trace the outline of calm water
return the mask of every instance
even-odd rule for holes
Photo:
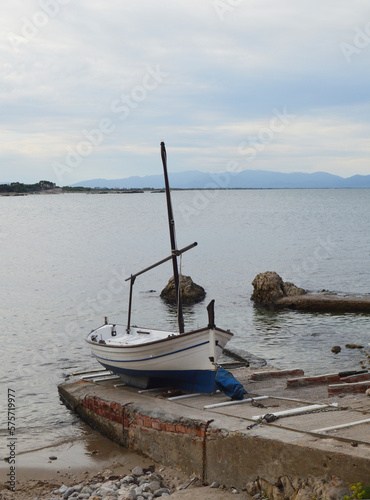
[[[170,254],[164,194],[107,195],[74,194],[51,196],[0,197],[1,293],[0,309],[1,321],[1,459],[6,453],[6,401],[8,388],[16,390],[18,450],[22,451],[75,436],[82,432],[79,421],[58,401],[57,386],[71,373],[97,367],[83,339],[90,330],[103,323],[105,315],[115,322],[126,322],[128,291],[127,277]],[[301,367],[309,374],[358,368],[362,352],[344,349],[339,355],[331,354],[331,346],[349,343],[369,344],[370,338],[370,316],[350,314],[340,315],[287,312],[274,313],[255,309],[249,299],[252,292],[251,282],[256,274],[269,270],[277,271],[283,278],[312,291],[326,289],[343,293],[370,294],[370,190],[250,190],[252,191],[173,192],[173,202],[179,248],[196,241],[200,245],[183,255],[182,272],[189,275],[207,290],[206,302],[184,310],[187,328],[202,327],[207,322],[206,306],[209,299],[216,298],[216,324],[236,333],[232,343],[266,359],[278,368]],[[133,324],[169,328],[175,324],[174,314],[160,301],[159,294],[172,274],[168,263],[138,278],[135,284]]]

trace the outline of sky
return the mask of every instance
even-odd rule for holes
[[[49,180],[61,186],[95,178],[116,179],[137,175],[161,174],[160,141],[166,142],[169,171],[197,170],[211,172],[248,169],[287,172],[327,172],[345,177],[370,174],[370,6],[365,0],[153,0],[3,0],[1,17],[0,128],[0,182],[35,182]]]

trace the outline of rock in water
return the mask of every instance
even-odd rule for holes
[[[263,305],[272,304],[277,300],[284,296],[283,289],[283,281],[281,277],[275,272],[268,271],[268,272],[258,274],[254,279],[252,283],[254,290],[251,299],[256,302]]]
[[[189,276],[180,275],[180,282],[181,294],[183,303],[195,303],[200,301],[204,299],[206,294],[204,288],[199,285],[195,284]],[[161,292],[160,297],[168,302],[172,303],[176,303],[176,295],[175,288],[174,277],[171,277],[166,286]]]
[[[250,299],[261,305],[269,305],[273,304],[280,299],[287,296],[293,296],[305,294],[305,290],[296,286],[292,283],[288,282],[283,282],[282,278],[275,272],[270,271],[258,274],[254,279],[252,283],[254,290]]]
[[[306,294],[306,291],[290,282],[283,282],[283,288],[284,296],[289,296],[287,297],[301,295]]]

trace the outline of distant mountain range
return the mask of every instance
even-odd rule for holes
[[[370,175],[356,175],[346,178],[324,172],[306,173],[288,173],[254,170],[246,170],[238,172],[206,173],[193,170],[182,172],[174,172],[169,174],[171,188],[179,189],[205,189],[213,188],[236,189],[273,189],[296,188],[370,188]],[[140,189],[147,188],[160,189],[164,188],[163,174],[140,177],[136,176],[120,179],[94,179],[80,182],[72,185],[74,187],[80,186],[94,188],[136,188]]]

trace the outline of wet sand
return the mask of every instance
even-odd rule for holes
[[[175,499],[189,499],[200,498],[207,500],[235,498],[235,494],[228,490],[197,486],[197,481],[190,485],[187,489],[178,490],[180,485],[186,486],[194,479],[175,468],[165,467],[144,456],[129,452],[92,430],[83,438],[69,442],[65,442],[31,451],[17,454],[16,459],[16,487],[14,493],[7,488],[9,465],[4,459],[0,464],[0,500],[23,500],[46,499],[54,496],[51,491],[59,488],[62,484],[69,486],[91,480],[95,477],[125,476],[131,472],[134,467],[139,466],[144,469],[154,465],[156,472],[161,474],[167,487],[173,492],[170,498]],[[246,500],[251,498],[243,492],[237,496],[241,500]],[[50,457],[57,457],[53,461]]]

